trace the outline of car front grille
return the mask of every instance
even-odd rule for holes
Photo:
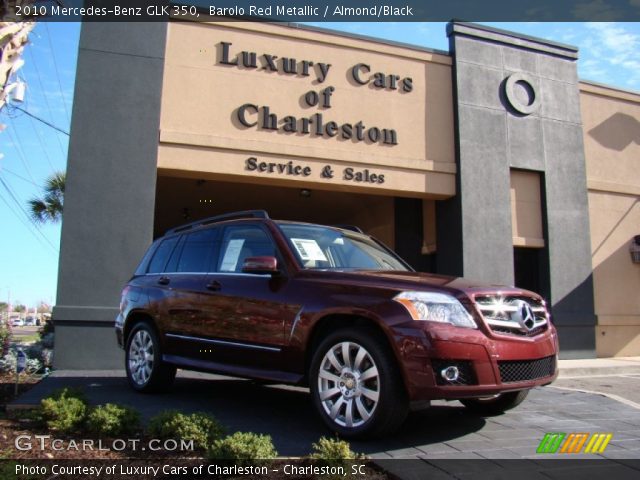
[[[477,385],[477,381],[474,369],[470,361],[464,360],[432,359],[431,362],[435,378],[437,385],[447,385],[452,386],[457,385],[461,386],[466,385]],[[459,376],[457,380],[453,382],[445,380],[441,374],[442,370],[450,366],[457,367],[459,372]]]
[[[549,317],[543,301],[533,297],[521,295],[476,295],[474,299],[475,304],[486,322],[493,332],[500,334],[532,337],[547,331],[549,323]]]
[[[551,376],[555,373],[556,367],[556,356],[550,356],[535,360],[499,361],[498,361],[501,383],[510,383],[533,380]]]

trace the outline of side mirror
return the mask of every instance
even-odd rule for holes
[[[270,256],[257,256],[255,257],[250,257],[246,258],[243,264],[242,268],[242,272],[246,273],[259,274],[273,274],[278,272],[277,265],[277,258]]]

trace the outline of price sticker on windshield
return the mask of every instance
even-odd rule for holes
[[[301,259],[304,261],[328,261],[322,250],[316,241],[312,239],[302,239],[292,238],[291,241],[299,254]]]

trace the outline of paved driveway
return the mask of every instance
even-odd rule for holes
[[[584,376],[567,376],[559,378],[553,385],[558,388],[588,392],[600,393],[640,409],[640,373],[638,374],[604,374]]]
[[[520,407],[501,416],[484,418],[470,413],[457,402],[436,402],[433,407],[425,411],[412,413],[401,431],[388,439],[366,442],[351,442],[354,450],[366,453],[375,458],[454,459],[537,459],[550,457],[536,454],[536,448],[546,432],[612,432],[613,438],[605,452],[598,456],[613,459],[640,459],[640,410],[603,396],[547,387],[534,390]],[[130,390],[122,372],[93,372],[59,371],[16,400],[18,404],[35,404],[54,389],[64,386],[83,387],[91,403],[115,402],[138,408],[146,419],[164,409],[171,408],[188,412],[202,410],[214,414],[230,431],[252,431],[271,435],[278,452],[284,456],[300,456],[309,453],[312,444],[322,435],[330,435],[314,412],[308,393],[304,389],[261,385],[253,382],[212,375],[180,372],[172,393],[156,395],[141,395]],[[594,457],[594,455],[578,454],[571,458]]]

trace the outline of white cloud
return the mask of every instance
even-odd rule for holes
[[[640,35],[629,30],[624,24],[604,23],[588,23],[586,26],[588,34],[583,43],[584,52],[589,57],[580,63],[581,73],[586,76],[598,77],[604,74],[603,70],[618,69],[628,85],[634,85],[640,82]],[[639,2],[640,0],[633,0]]]
[[[602,63],[592,59],[581,61],[580,66],[580,70],[581,76],[588,79],[595,80],[605,80],[607,71]]]

